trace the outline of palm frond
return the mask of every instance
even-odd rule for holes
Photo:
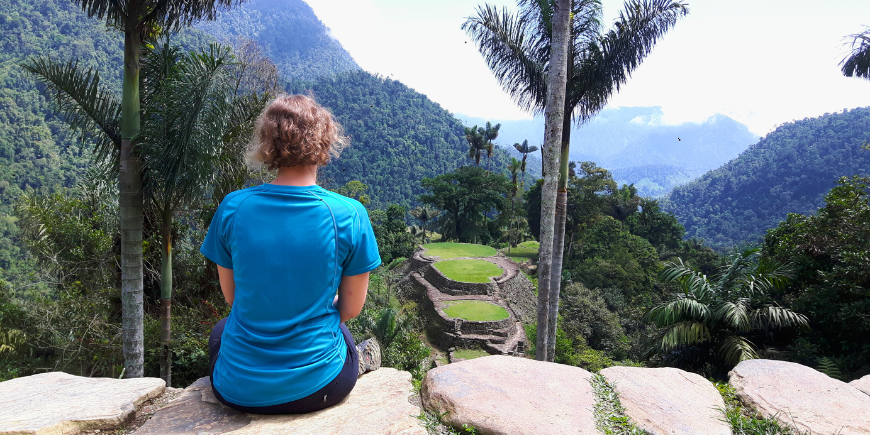
[[[48,92],[52,95],[55,106],[73,131],[79,131],[94,144],[94,157],[96,161],[113,160],[121,145],[120,122],[121,105],[116,96],[100,85],[100,73],[93,69],[84,70],[80,68],[77,61],[70,61],[66,63],[59,63],[47,57],[40,56],[28,59],[21,67],[34,75],[38,81],[44,84]]]
[[[852,49],[850,55],[841,61],[842,66],[841,70],[845,76],[850,77],[856,76],[870,79],[870,26],[863,32],[858,34],[850,35],[852,39],[851,47]]]
[[[710,298],[713,292],[707,277],[684,263],[681,258],[677,258],[677,262],[668,262],[658,275],[659,279],[664,282],[677,282],[684,291],[685,296],[691,295],[696,299],[706,301]]]
[[[735,366],[742,361],[758,358],[758,354],[754,345],[750,341],[740,336],[734,335],[725,338],[718,348],[717,353],[728,365]]]
[[[660,346],[662,351],[667,352],[681,346],[691,346],[701,344],[711,339],[711,333],[705,324],[700,322],[682,322],[674,325],[665,332],[661,339]]]
[[[808,318],[804,315],[793,311],[787,308],[771,305],[767,305],[753,310],[750,316],[750,321],[754,329],[762,330],[779,329],[794,327],[804,328],[808,328]]]
[[[728,327],[739,332],[746,332],[750,330],[752,325],[750,316],[752,311],[748,299],[740,299],[736,301],[723,301],[717,304],[713,311],[713,316],[719,322],[723,323]]]
[[[521,109],[535,113],[541,113],[546,103],[546,66],[549,56],[543,57],[533,38],[529,22],[512,14],[506,8],[499,12],[496,7],[487,4],[478,7],[476,16],[469,17],[461,27],[475,43],[499,83]]]
[[[672,325],[676,323],[689,320],[696,321],[705,321],[711,318],[711,312],[708,305],[693,298],[681,296],[673,300],[661,304],[653,308],[644,315],[645,320],[651,321],[658,327],[664,327]]]

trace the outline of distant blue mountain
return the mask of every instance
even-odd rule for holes
[[[661,196],[667,194],[674,186],[683,184],[731,160],[750,145],[758,141],[758,137],[744,125],[724,115],[716,115],[701,123],[686,123],[678,125],[662,125],[662,111],[660,107],[623,107],[615,109],[606,109],[584,125],[573,128],[571,142],[571,159],[577,161],[591,161],[611,171],[618,182],[628,184],[633,183],[644,196]],[[503,124],[496,142],[506,148],[527,138],[532,144],[539,145],[543,142],[543,118],[514,121],[488,120],[458,114],[454,115],[468,125],[479,124],[489,121]]]

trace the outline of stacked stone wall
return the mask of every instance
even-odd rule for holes
[[[524,323],[534,323],[536,320],[536,313],[537,299],[534,293],[534,287],[531,281],[522,273],[518,273],[511,278],[499,284],[501,296],[506,301],[518,320]]]
[[[492,295],[497,289],[495,282],[481,283],[468,283],[455,281],[446,277],[431,264],[425,271],[423,275],[425,279],[443,293],[455,296],[464,295]]]

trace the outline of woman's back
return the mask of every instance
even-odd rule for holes
[[[222,267],[233,270],[236,288],[232,311],[227,321],[220,352],[213,374],[214,387],[228,400],[239,405],[257,407],[284,403],[305,397],[321,388],[340,372],[346,356],[344,340],[338,328],[339,312],[332,304],[342,275],[354,275],[373,269],[379,262],[377,248],[365,210],[357,201],[329,192],[317,186],[291,186],[267,184],[232,193],[222,202],[203,245],[202,252]]]

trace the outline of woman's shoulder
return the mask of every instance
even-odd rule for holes
[[[338,212],[349,217],[366,217],[367,219],[368,214],[365,208],[358,200],[321,188],[324,199],[327,199],[334,208],[333,212]]]

